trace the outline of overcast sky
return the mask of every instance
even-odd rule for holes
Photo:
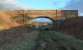
[[[18,7],[20,8],[29,9],[35,9],[39,10],[37,9],[42,10],[48,10],[46,9],[50,10],[63,9],[70,9],[79,10],[81,16],[82,14],[83,16],[83,9],[82,11],[83,7],[82,4],[83,6],[83,0],[0,0],[0,9],[14,9]]]

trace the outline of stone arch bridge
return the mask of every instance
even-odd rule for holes
[[[48,16],[46,17],[51,18],[54,20],[57,20],[64,19],[64,16],[62,15],[64,15],[62,10],[30,10],[26,11],[22,10],[18,11],[20,10],[15,10],[17,11],[12,11],[14,12],[10,14],[15,14],[12,16],[21,16],[21,15],[33,18],[36,18],[41,16],[43,17],[46,16],[44,17]]]
[[[22,16],[20,15],[27,16],[33,18],[39,17],[42,16],[42,17],[45,16],[46,16],[53,19],[54,20],[59,20],[73,17],[78,17],[78,10],[16,10],[14,11],[13,11],[9,14],[12,15],[13,13],[13,16]]]

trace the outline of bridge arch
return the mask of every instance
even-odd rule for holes
[[[55,24],[55,20],[52,18],[48,16],[38,16],[33,19],[40,18],[45,18],[50,19],[53,23],[54,24]]]
[[[34,23],[33,26],[34,26],[34,28],[40,28],[40,29],[52,29],[52,27],[55,25],[55,20],[52,18],[48,16],[37,16],[37,17],[35,17],[34,19],[32,19],[33,23],[35,22],[38,22],[37,25],[34,26]],[[48,22],[46,23],[46,22]],[[46,23],[46,24],[45,23]],[[47,24],[48,23],[48,24]]]

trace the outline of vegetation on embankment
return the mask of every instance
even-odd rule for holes
[[[38,46],[35,47],[39,50],[56,50],[54,49],[61,50],[83,50],[83,40],[77,39],[76,38],[72,36],[66,35],[64,33],[53,31],[41,31],[38,38],[37,43]]]
[[[5,50],[32,50],[32,49],[36,50],[34,49],[39,50],[53,50],[58,49],[56,50],[64,49],[69,50],[67,49],[74,50],[83,50],[83,40],[77,39],[75,37],[67,35],[62,32],[50,31],[39,31],[28,29],[26,28],[28,27],[17,27],[19,28],[14,28],[9,30],[1,31],[0,34],[0,40],[1,38],[0,43],[0,49]]]

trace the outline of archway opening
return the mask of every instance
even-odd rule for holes
[[[41,16],[34,18],[32,21],[32,28],[37,29],[38,29],[41,30],[39,29],[43,30],[47,30],[51,28],[54,24],[55,21],[49,17],[45,16]]]

